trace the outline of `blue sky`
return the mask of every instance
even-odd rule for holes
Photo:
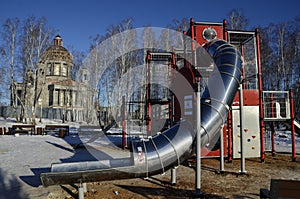
[[[206,1],[198,0],[191,1],[183,0],[150,0],[146,1],[140,0],[112,0],[108,1],[94,0],[53,0],[49,1],[43,0],[1,0],[0,5],[0,24],[3,24],[4,20],[9,17],[16,17],[23,19],[32,15],[38,17],[46,16],[49,24],[58,30],[64,41],[64,45],[67,46],[73,45],[76,50],[87,52],[90,44],[89,37],[97,34],[104,34],[108,26],[112,24],[116,24],[122,20],[129,17],[134,18],[134,27],[141,27],[145,25],[149,25],[157,27],[164,27],[172,22],[172,18],[181,19],[185,17],[193,18],[197,21],[204,21],[221,22],[233,8],[242,10],[246,18],[248,18],[250,23],[250,27],[265,26],[272,22],[276,23],[284,21],[290,21],[296,16],[300,16],[300,0],[294,0],[225,0]]]

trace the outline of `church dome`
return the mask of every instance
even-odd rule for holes
[[[55,37],[53,41],[53,45],[50,46],[42,55],[40,61],[44,62],[45,61],[49,61],[53,60],[58,61],[64,61],[69,63],[73,63],[73,58],[71,54],[69,53],[67,49],[63,47],[63,44],[62,39],[59,35],[55,36]]]
[[[62,38],[58,35],[54,37],[53,43],[47,50],[43,52],[38,64],[38,72],[40,75],[44,75],[48,78],[50,78],[54,77],[55,79],[59,78],[60,79],[71,79],[72,77],[73,62],[73,58],[66,48],[63,47],[63,45]]]

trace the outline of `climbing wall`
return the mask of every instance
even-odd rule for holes
[[[244,151],[245,157],[248,158],[260,157],[260,139],[259,118],[259,107],[257,106],[244,106],[244,122],[243,133]],[[233,115],[233,158],[240,158],[240,115],[239,110],[233,110],[238,108],[238,106],[234,106],[232,113]]]

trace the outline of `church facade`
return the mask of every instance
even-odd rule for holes
[[[30,85],[26,85],[25,101],[24,98],[25,83],[16,83],[15,85],[17,97],[12,98],[17,100],[15,104],[30,107],[35,107],[36,117],[40,116],[44,118],[70,120],[68,121],[81,120],[88,102],[87,98],[82,96],[82,92],[87,89],[87,83],[88,79],[86,70],[82,69],[77,72],[76,82],[73,77],[73,57],[63,45],[62,37],[56,35],[51,46],[43,52],[37,64],[35,79],[35,84]],[[22,98],[24,102],[21,102]]]
[[[48,48],[42,55],[39,61],[37,68],[37,85],[38,101],[41,106],[46,107],[60,108],[61,107],[66,108],[75,107],[75,108],[81,105],[77,103],[78,93],[77,91],[79,86],[76,81],[74,81],[72,77],[73,63],[73,57],[63,45],[61,37],[58,35],[54,38],[53,45]]]

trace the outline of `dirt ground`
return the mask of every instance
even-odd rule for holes
[[[239,174],[240,166],[240,160],[235,160],[231,163],[225,162],[225,173],[220,174],[219,170],[220,164],[218,159],[202,159],[201,192],[203,192],[202,198],[260,198],[260,188],[270,189],[270,179],[281,179],[300,180],[300,162],[292,162],[291,155],[285,154],[277,154],[274,158],[270,154],[266,154],[265,162],[261,164],[260,159],[246,159],[246,168],[247,174],[243,175]],[[169,170],[165,175],[154,176],[147,179],[140,179],[120,180],[91,183],[86,184],[88,191],[85,195],[85,199],[112,198],[137,198],[194,198],[195,182],[195,171],[193,166],[183,165],[177,168],[177,185],[170,185],[171,174]],[[78,198],[76,185],[61,186],[61,190],[49,193],[48,198]]]

